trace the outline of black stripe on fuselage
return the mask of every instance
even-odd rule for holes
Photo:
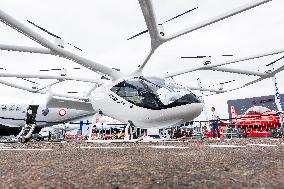
[[[0,136],[4,136],[15,135],[15,136],[18,135],[21,129],[21,127],[10,127],[3,125],[0,124]],[[35,128],[34,132],[32,133],[37,133],[42,129],[40,128]]]

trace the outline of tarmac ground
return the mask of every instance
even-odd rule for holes
[[[165,142],[145,143],[141,142],[135,143],[96,143],[74,142],[55,143],[49,142],[33,142],[24,144],[18,143],[0,143],[0,188],[114,188],[284,188],[284,139],[258,138],[254,139],[237,139],[217,141],[204,140],[206,141]]]

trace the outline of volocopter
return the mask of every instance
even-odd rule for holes
[[[273,76],[284,69],[284,66],[267,73],[261,72],[227,68],[222,66],[243,61],[271,55],[283,53],[284,49],[277,50],[272,52],[263,53],[229,61],[213,64],[206,65],[192,69],[186,69],[179,72],[168,73],[160,77],[147,77],[143,75],[143,70],[156,50],[163,44],[169,41],[202,28],[259,6],[273,0],[260,0],[254,1],[213,18],[176,33],[169,35],[165,35],[165,31],[161,32],[161,28],[157,23],[155,15],[155,11],[151,0],[139,0],[140,7],[142,11],[148,30],[151,40],[151,48],[146,57],[138,67],[137,70],[129,74],[124,74],[117,69],[108,67],[73,53],[65,49],[63,41],[60,37],[54,35],[57,43],[50,42],[43,37],[1,10],[0,11],[0,20],[4,23],[43,46],[43,48],[20,46],[8,45],[0,44],[0,50],[56,55],[75,62],[103,76],[101,80],[87,78],[69,77],[65,75],[57,76],[51,76],[47,75],[0,73],[0,77],[34,78],[45,79],[57,79],[54,85],[63,81],[70,80],[81,81],[95,83],[96,87],[91,88],[85,96],[75,96],[62,94],[50,93],[50,97],[47,104],[54,107],[60,106],[76,108],[83,110],[86,102],[90,101],[95,111],[100,111],[106,115],[123,122],[134,126],[143,128],[172,126],[192,120],[200,114],[203,108],[203,104],[190,90],[200,90],[221,93],[239,89]],[[176,83],[170,78],[179,75],[200,70],[209,70],[248,75],[259,77],[258,78],[241,86],[224,90],[206,88],[190,87],[191,86],[184,87]],[[50,92],[46,88],[41,90],[24,87],[19,85],[0,80],[1,83],[31,92],[44,94]]]

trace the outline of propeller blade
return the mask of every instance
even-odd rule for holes
[[[127,39],[128,40],[130,40],[143,34],[148,32],[148,30],[149,29],[145,30]]]
[[[42,72],[55,71],[60,71],[63,69],[57,68],[53,68],[49,70],[47,69],[42,69],[38,71]],[[75,67],[72,69],[76,70],[80,70],[82,68],[78,67]],[[1,68],[0,67],[0,69],[1,69]]]
[[[28,20],[26,21],[28,22],[32,25],[36,27],[50,35],[56,38],[60,39],[62,38],[50,32],[44,28],[39,26],[32,22]]]
[[[284,56],[280,58],[266,65],[266,66],[270,66],[275,63],[283,59],[284,57]]]
[[[39,85],[39,84],[35,82],[25,78],[20,78],[28,82]]]
[[[199,8],[197,7],[194,8],[189,10],[174,17],[170,19],[169,19],[166,21],[161,24],[163,24],[173,20],[179,17],[191,12]]]
[[[210,87],[208,88],[213,87],[217,85],[221,85],[226,84],[233,82],[235,82],[235,80],[228,80],[230,81],[223,82],[209,86]]]
[[[180,58],[189,58],[193,59],[198,58],[204,58],[208,56],[183,56]]]
[[[105,76],[101,76],[101,79],[110,80],[110,79]]]
[[[70,43],[66,43],[69,45],[80,51],[84,51],[82,49]]]
[[[36,27],[50,35],[56,38],[61,39],[63,39],[57,35],[53,33],[52,33],[46,29],[38,25],[37,25],[34,23],[28,20],[26,21],[28,22],[32,25]],[[66,43],[69,45],[73,47],[78,50],[83,51],[82,49],[70,43]]]
[[[236,80],[232,80],[228,81],[220,83],[218,84],[225,84],[230,83],[235,81]]]
[[[73,45],[74,48],[80,51],[84,51],[82,49],[78,47]]]
[[[113,68],[111,69],[118,71],[122,71],[118,68]]]
[[[182,57],[180,58],[200,58],[211,57],[213,56],[184,56]],[[231,57],[235,55],[230,54],[224,54],[221,56],[226,57]]]

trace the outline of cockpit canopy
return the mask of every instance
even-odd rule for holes
[[[271,110],[265,107],[259,106],[254,106],[250,108],[246,111],[245,115],[246,114],[262,114],[268,111],[269,111]]]
[[[180,85],[176,84],[172,79],[164,79],[153,77],[139,77],[131,79],[121,82],[114,86],[111,90],[119,96],[123,98],[133,104],[140,107],[157,110],[162,109],[170,108],[183,105],[194,103],[200,103],[199,99],[190,91],[186,89]]]

